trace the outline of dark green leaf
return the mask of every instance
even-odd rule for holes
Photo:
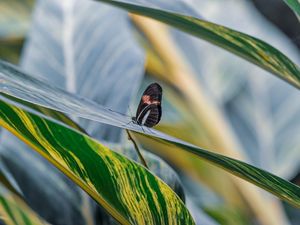
[[[221,47],[273,73],[298,88],[300,88],[300,68],[282,53],[265,42],[249,35],[206,21],[192,17],[169,12],[161,10],[123,2],[110,0],[98,0],[122,8],[131,12],[155,19],[184,31],[209,42],[213,44]]]

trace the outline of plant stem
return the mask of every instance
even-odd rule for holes
[[[149,169],[149,168],[141,152],[138,147],[137,143],[136,142],[131,135],[129,130],[126,129],[126,130],[128,137],[129,140],[132,141],[132,142],[137,153],[143,165],[148,169]]]

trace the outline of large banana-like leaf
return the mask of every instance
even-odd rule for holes
[[[68,176],[88,193],[97,201],[113,216],[122,224],[193,224],[193,220],[183,203],[175,193],[164,183],[138,164],[110,150],[106,147],[89,137],[63,125],[46,118],[41,117],[17,107],[1,101],[0,104],[1,115],[0,124],[21,139],[33,148]]]
[[[25,74],[20,71],[15,67],[6,63],[0,62],[0,91],[6,94],[49,108],[66,113],[119,127],[128,129],[142,133],[157,141],[171,145],[175,145],[180,148],[212,163],[226,170],[231,173],[251,182],[260,187],[287,201],[296,206],[300,207],[300,188],[287,181],[258,168],[252,166],[243,162],[204,150],[198,147],[169,136],[152,129],[142,127],[130,122],[129,118],[125,117],[121,114],[112,111],[91,101],[79,97],[73,94],[67,93],[60,89],[48,85],[40,80],[36,79]],[[1,95],[1,98],[7,102],[10,101]]]
[[[282,53],[270,45],[263,41],[232,29],[192,17],[169,12],[161,10],[123,2],[110,0],[98,0],[122,8],[131,12],[152,18],[160,21],[175,27],[200,38],[210,42],[227,50],[273,73],[298,88],[300,88],[300,72],[299,67],[295,64]]]
[[[300,160],[299,145],[300,144],[298,134],[300,130],[300,121],[298,116],[300,109],[299,91],[285,83],[273,79],[265,74],[259,74],[253,73],[254,75],[248,76],[247,82],[245,82],[244,87],[234,100],[227,102],[224,106],[227,114],[239,138],[244,145],[250,159],[256,165],[283,177],[290,179],[294,177],[298,172]]]
[[[33,17],[33,24],[28,36],[21,59],[21,67],[26,71],[41,76],[56,86],[94,101],[111,109],[122,113],[126,113],[132,97],[139,86],[144,73],[144,55],[139,45],[135,40],[132,32],[132,28],[127,13],[121,10],[106,4],[89,1],[78,0],[66,2],[57,0],[44,0],[37,3]],[[96,124],[87,120],[81,120],[77,122],[93,137],[99,139],[114,142],[120,141],[120,129],[102,124]]]
[[[44,225],[48,224],[48,223],[44,221],[37,215],[27,206],[25,202],[16,195],[12,193],[2,186],[0,184],[0,223],[2,220],[5,224],[10,225]]]

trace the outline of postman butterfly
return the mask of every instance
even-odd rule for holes
[[[137,109],[136,116],[131,118],[136,124],[143,125],[143,126],[152,127],[159,123],[162,113],[161,105],[162,95],[162,90],[161,86],[157,83],[152,83],[147,87],[142,96],[139,104]]]

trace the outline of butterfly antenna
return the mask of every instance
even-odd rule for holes
[[[127,128],[126,130],[128,137],[128,139],[131,140],[138,155],[143,165],[148,169],[149,169],[149,168],[141,152],[140,151],[136,142],[131,135],[129,130]]]

